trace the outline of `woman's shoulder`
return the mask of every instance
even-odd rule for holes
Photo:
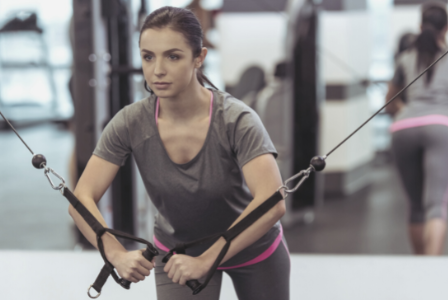
[[[243,114],[256,114],[254,110],[243,102],[227,92],[216,90],[214,95],[217,95],[217,99],[218,105],[222,107],[224,119],[228,121],[237,119]]]
[[[153,106],[155,96],[152,95],[141,100],[125,106],[113,117],[110,123],[116,128],[121,128],[126,132],[132,135],[133,142],[137,142],[141,137],[153,136],[156,132],[155,128],[155,122],[150,118],[154,116],[154,110]]]
[[[149,120],[148,115],[154,115],[153,111],[154,111],[152,103],[154,103],[153,96],[149,96],[139,101],[129,104],[125,106],[114,115],[111,122],[117,125],[120,124],[131,129],[136,126],[141,126],[141,123]]]
[[[153,95],[151,95],[147,97],[135,102],[125,106],[126,107],[122,108],[120,112],[127,118],[134,119],[140,117],[146,117],[149,113],[153,112],[153,105],[156,97]]]

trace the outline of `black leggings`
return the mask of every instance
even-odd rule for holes
[[[448,126],[442,125],[429,125],[425,126],[414,127],[396,131],[392,135],[392,148],[396,163],[402,182],[410,203],[410,215],[409,219],[410,223],[421,223],[431,219],[438,218],[446,220],[448,199]]]
[[[251,265],[234,269],[224,270],[231,278],[237,295],[239,300],[260,300],[264,299],[289,300],[290,262],[289,255],[285,241],[283,240],[271,256],[261,262]],[[188,287],[173,283],[163,270],[164,265],[161,260],[167,253],[159,249],[160,254],[156,258],[155,276],[156,282],[158,300],[218,300],[220,295],[222,276],[222,271],[216,271],[206,288],[197,295],[193,296],[191,291]]]

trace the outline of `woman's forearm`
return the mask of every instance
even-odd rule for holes
[[[242,169],[249,188],[254,198],[230,227],[231,228],[267,200],[278,187],[282,185],[281,177],[276,163],[272,154],[264,154],[253,159],[244,165]],[[229,249],[222,262],[223,263],[259,239],[270,230],[275,223],[283,216],[286,210],[285,205],[285,201],[281,200],[270,210],[234,239],[233,239]],[[226,242],[222,237],[201,255],[207,265],[212,264],[215,260],[224,245]]]
[[[221,263],[223,263],[238,253],[252,244],[259,239],[270,230],[275,223],[285,214],[285,201],[282,200],[269,211],[234,239],[233,240],[227,253]],[[210,268],[216,259],[226,242],[224,238],[222,237],[200,256],[208,263]],[[243,212],[237,220],[232,224],[231,228],[267,199],[254,199],[250,204]]]
[[[95,233],[92,229],[71,204],[69,207],[69,213],[73,219],[76,225],[84,236],[94,247],[98,249],[98,247]],[[106,232],[102,237],[103,242],[106,255],[109,261],[112,261],[116,253],[121,251],[126,251],[119,241],[112,235]],[[88,197],[84,197],[77,195],[78,198],[82,203],[99,222],[105,227],[108,227],[96,204],[93,199],[89,199]]]
[[[77,184],[74,194],[78,199],[103,226],[108,227],[96,204],[101,198],[110,185],[119,169],[119,166],[111,163],[93,154]],[[71,204],[69,207],[69,212],[81,232],[92,245],[96,248],[98,248],[95,233]],[[116,240],[114,236],[106,232],[102,237],[102,239],[107,259],[112,262],[114,255],[118,251],[125,251],[124,247]]]

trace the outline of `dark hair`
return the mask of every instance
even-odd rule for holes
[[[443,30],[447,25],[447,12],[445,7],[439,3],[433,2],[422,5],[422,20],[421,22],[422,30],[415,41],[415,46],[418,52],[417,66],[420,70],[429,66],[434,60],[436,54],[442,49],[438,43],[439,36]],[[427,72],[426,82],[429,83],[431,80],[433,72],[432,69]]]
[[[165,6],[154,11],[146,17],[142,26],[140,33],[139,44],[140,42],[141,36],[144,31],[151,28],[157,28],[159,29],[167,27],[177,32],[182,33],[192,49],[194,59],[201,54],[202,46],[203,34],[201,26],[197,18],[191,11],[187,9]],[[200,84],[204,87],[204,82],[216,89],[219,89],[203,74],[201,69],[197,69],[197,78]],[[145,89],[152,92],[149,88],[145,80]]]
[[[398,43],[398,47],[396,52],[395,55],[395,59],[397,59],[400,54],[407,50],[411,48],[415,45],[415,43],[416,37],[419,35],[412,33],[404,33],[400,38]]]

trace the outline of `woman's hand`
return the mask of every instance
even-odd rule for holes
[[[187,255],[179,254],[174,254],[169,260],[165,266],[164,271],[169,274],[167,275],[174,283],[178,283],[181,285],[185,285],[187,281],[194,279],[198,279],[206,275],[213,263],[207,259],[203,257],[192,257]]]
[[[116,252],[110,260],[110,261],[114,266],[117,270],[118,274],[123,278],[129,281],[136,283],[145,279],[145,277],[150,275],[150,270],[154,269],[154,258],[152,262],[151,262],[146,259],[142,254],[146,249],[140,249],[142,250],[130,251],[131,252],[125,251]]]

